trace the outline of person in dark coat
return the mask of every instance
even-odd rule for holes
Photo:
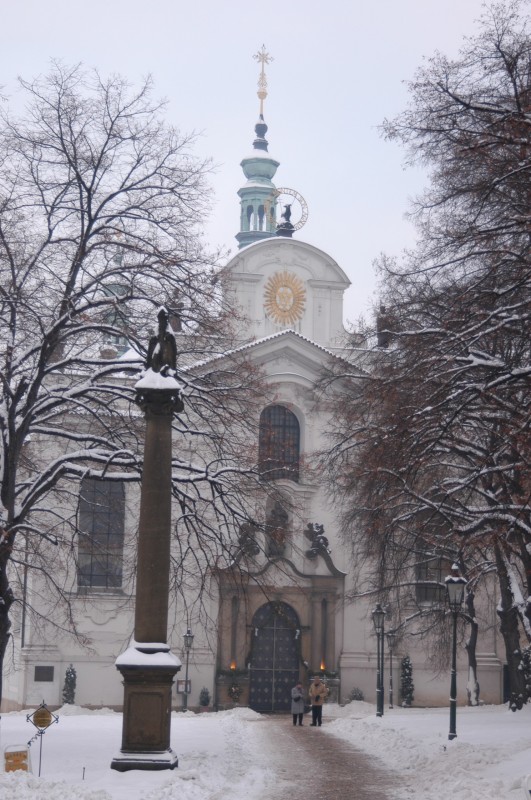
[[[304,704],[304,696],[302,684],[299,682],[291,689],[291,711],[293,719],[293,725],[297,725],[297,721],[300,726],[303,726]]]
[[[321,726],[322,722],[322,706],[329,693],[329,689],[323,682],[319,676],[315,676],[309,688],[309,694],[312,711],[312,726]]]

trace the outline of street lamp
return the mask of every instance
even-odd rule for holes
[[[459,575],[459,565],[453,564],[451,570],[451,574],[445,578],[445,582],[449,606],[453,616],[452,652],[451,673],[450,702],[450,725],[448,738],[451,740],[457,737],[456,727],[457,688],[456,669],[457,645],[457,618],[459,614],[463,603],[466,580]]]
[[[384,624],[385,612],[378,603],[372,613],[373,621],[377,639],[377,674],[376,697],[376,715],[380,717],[384,715],[384,700],[383,695],[384,689],[383,678],[384,664]]]
[[[189,659],[190,651],[192,647],[194,636],[189,627],[184,635],[183,633],[184,644],[186,655],[185,678],[185,692],[184,692],[182,708],[183,712],[187,710],[188,700],[188,683],[189,663]]]
[[[390,665],[389,670],[389,708],[392,709],[393,707],[393,649],[395,644],[396,638],[396,631],[388,631],[386,634],[388,644]]]

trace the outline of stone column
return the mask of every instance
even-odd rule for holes
[[[143,473],[142,478],[136,582],[135,639],[136,643],[166,642],[167,632],[169,580],[171,516],[171,438],[173,405],[166,392],[153,390],[137,396],[137,402],[145,413],[146,423]]]
[[[175,360],[175,344],[172,334],[167,331],[167,316],[162,308],[159,314],[159,335],[151,342],[146,373],[136,385],[136,401],[145,413],[146,424],[143,471],[142,475],[136,586],[135,631],[133,644],[116,660],[116,665],[123,677],[124,690],[123,727],[121,752],[112,760],[111,767],[119,771],[134,769],[154,770],[173,769],[178,765],[177,757],[170,747],[171,694],[174,676],[181,667],[181,661],[168,650],[167,632],[171,529],[171,457],[172,415],[183,410],[178,383],[174,378]]]

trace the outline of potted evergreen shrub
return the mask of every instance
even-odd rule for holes
[[[412,674],[413,673],[413,669],[410,658],[406,654],[401,662],[401,689],[402,707],[410,707],[414,699],[414,686]]]
[[[208,711],[210,707],[210,694],[209,690],[205,687],[200,690],[199,699],[199,707],[200,711]]]
[[[75,704],[75,697],[77,674],[75,669],[71,663],[66,671],[62,697],[63,704]]]

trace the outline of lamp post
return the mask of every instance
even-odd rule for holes
[[[457,619],[463,603],[466,580],[459,575],[459,569],[458,565],[454,564],[451,569],[451,574],[445,578],[445,582],[449,606],[453,616],[452,647],[451,676],[450,699],[450,715],[449,740],[456,738],[457,681],[456,676],[457,634]]]
[[[383,673],[384,669],[384,624],[385,612],[378,603],[372,613],[373,621],[377,639],[377,673],[376,696],[376,715],[380,717],[384,714],[384,678]]]
[[[188,685],[189,663],[189,657],[191,648],[192,648],[194,636],[192,633],[190,628],[187,628],[186,634],[183,634],[184,645],[186,654],[185,677],[185,692],[184,692],[182,708],[183,712],[187,710],[188,702]]]
[[[390,665],[389,670],[389,708],[393,710],[393,649],[395,644],[396,638],[396,631],[388,631],[386,635],[388,644]]]

